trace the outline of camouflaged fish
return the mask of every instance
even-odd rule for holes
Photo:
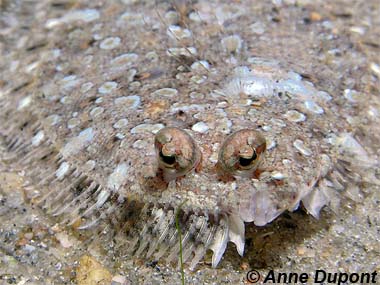
[[[2,143],[6,150],[2,158],[11,168],[22,171],[28,183],[25,187],[27,197],[65,224],[79,230],[101,227],[114,228],[122,250],[132,255],[177,263],[180,249],[178,233],[175,224],[177,210],[182,236],[183,260],[193,270],[209,249],[213,250],[212,267],[218,266],[229,242],[234,243],[239,254],[244,255],[245,223],[252,222],[258,226],[264,226],[286,211],[294,211],[302,205],[307,212],[317,218],[324,205],[338,211],[343,196],[358,201],[361,195],[360,184],[366,182],[376,183],[377,160],[367,152],[355,138],[350,124],[344,117],[341,106],[335,102],[340,94],[329,94],[279,61],[250,56],[249,33],[228,29],[230,22],[236,22],[247,13],[241,4],[213,4],[202,2],[190,5],[180,1],[176,4],[145,3],[144,9],[137,3],[125,5],[111,2],[98,7],[91,3],[50,12],[46,7],[31,27],[32,32],[7,41],[15,48],[8,55],[2,54],[2,70],[0,130]],[[217,46],[213,44],[216,36],[220,37]],[[16,71],[23,75],[13,76]]]

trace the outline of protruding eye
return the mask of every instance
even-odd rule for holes
[[[222,175],[225,174],[234,176],[236,175],[248,177],[252,177],[260,162],[262,156],[266,149],[266,140],[259,132],[248,129],[244,129],[234,133],[227,137],[223,144],[219,153],[218,164],[218,169],[222,171]]]
[[[158,161],[159,168],[163,171],[164,179],[168,182],[176,178],[184,175],[196,167],[197,167],[201,159],[201,154],[194,141],[189,134],[182,130],[174,127],[168,127],[160,130],[155,137],[155,145]]]

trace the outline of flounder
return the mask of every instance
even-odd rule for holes
[[[325,205],[337,212],[344,197],[360,200],[362,182],[377,183],[378,160],[363,147],[353,135],[353,126],[344,117],[339,95],[326,91],[304,74],[297,73],[284,62],[252,55],[253,42],[244,40],[253,36],[246,28],[240,32],[233,24],[248,15],[242,4],[209,4],[200,2],[191,6],[180,2],[176,4],[130,4],[126,11],[117,3],[107,3],[100,7],[90,3],[67,11],[43,10],[40,19],[33,22],[32,33],[8,41],[16,47],[7,59],[3,51],[1,98],[0,133],[6,151],[1,158],[12,168],[23,171],[28,183],[25,187],[28,198],[62,223],[80,230],[105,227],[114,229],[120,249],[134,255],[177,263],[180,249],[178,231],[182,232],[183,260],[194,270],[209,249],[213,250],[212,267],[218,266],[229,242],[234,243],[239,254],[244,255],[246,222],[265,227],[285,211],[293,211],[301,207],[318,219],[321,210]],[[12,75],[16,70],[22,75],[16,78]],[[176,228],[176,217],[181,227]]]

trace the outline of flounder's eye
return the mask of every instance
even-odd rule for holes
[[[219,153],[218,164],[218,168],[223,172],[221,173],[234,176],[237,175],[241,176],[252,177],[260,162],[262,156],[266,149],[266,140],[259,132],[248,129],[244,129],[234,133],[227,137],[223,144]]]
[[[173,127],[168,127],[160,130],[155,137],[155,146],[158,162],[158,166],[163,172],[164,178],[167,182],[184,175],[196,167],[197,167],[201,159],[201,153],[191,136],[183,130]]]

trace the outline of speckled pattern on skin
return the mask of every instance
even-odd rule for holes
[[[17,30],[17,21],[1,31],[7,39],[0,45],[2,54],[0,92],[0,132],[5,150],[2,159],[12,170],[23,171],[25,196],[61,222],[78,230],[107,230],[107,237],[99,236],[102,241],[113,235],[120,253],[177,264],[179,252],[177,231],[174,225],[174,212],[182,202],[180,221],[183,234],[184,258],[189,268],[193,270],[209,250],[213,252],[211,266],[218,266],[229,241],[234,243],[239,254],[244,255],[245,239],[245,223],[252,222],[258,226],[266,226],[284,212],[299,209],[301,202],[305,211],[317,218],[325,205],[337,213],[344,199],[360,203],[364,198],[365,185],[378,185],[378,134],[363,132],[362,125],[366,124],[378,129],[378,99],[370,91],[378,89],[378,64],[371,65],[369,78],[342,78],[334,72],[353,63],[339,61],[338,51],[318,52],[315,41],[333,45],[334,32],[320,35],[301,36],[304,23],[294,23],[287,34],[277,34],[275,27],[264,27],[249,16],[258,9],[244,2],[209,4],[205,2],[168,4],[115,2],[54,5],[48,1],[37,4],[38,18],[30,23],[29,32],[14,36],[11,31]],[[200,166],[174,179],[160,181],[157,154],[154,148],[155,134],[166,127],[174,127],[187,132],[201,153]],[[254,175],[235,175],[223,180],[216,166],[227,136],[243,129],[253,129],[266,139],[266,150]],[[313,50],[310,56],[298,52],[297,45]],[[319,30],[333,30],[327,21],[320,23]],[[281,1],[274,1],[273,6],[281,16]],[[279,39],[290,35],[297,40],[288,43]],[[369,91],[362,83],[364,79],[374,84]],[[268,38],[272,40],[272,48],[268,50]],[[3,15],[15,20],[10,12]],[[373,104],[364,101],[365,95]],[[275,17],[270,25],[276,26]]]

